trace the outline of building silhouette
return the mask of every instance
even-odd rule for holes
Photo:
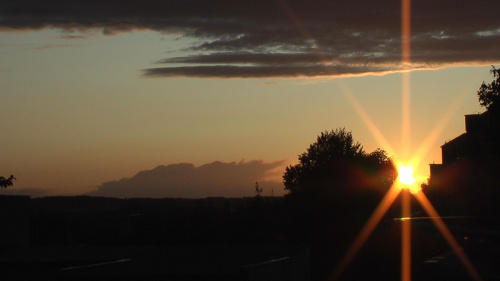
[[[430,164],[430,176],[428,184],[428,192],[435,195],[437,200],[441,203],[456,211],[479,214],[494,209],[495,199],[499,197],[500,181],[500,115],[498,111],[489,110],[480,114],[465,115],[465,132],[441,146],[442,154],[442,164]],[[451,199],[454,203],[444,201]]]

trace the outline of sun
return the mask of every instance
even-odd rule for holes
[[[397,182],[398,180],[397,186],[398,186],[400,190],[408,190],[410,193],[415,194],[421,191],[421,189],[419,185],[418,187],[417,180],[413,174],[413,169],[411,166],[403,165],[397,165],[398,169],[398,177]]]
[[[407,166],[400,166],[398,169],[398,179],[400,183],[406,186],[407,186],[411,185],[415,183],[415,179],[413,176],[413,170],[411,167]]]

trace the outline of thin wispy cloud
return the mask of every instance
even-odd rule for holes
[[[36,1],[21,0],[4,3],[0,9],[0,30],[36,30],[44,28],[59,28],[67,33],[98,29],[106,35],[145,30],[152,30],[167,34],[175,33],[182,38],[195,39],[197,43],[183,50],[191,54],[186,56],[159,58],[157,62],[163,66],[143,70],[144,76],[153,77],[311,77],[381,73],[401,70],[401,4],[399,0],[308,1],[290,0],[269,0],[241,1],[217,0],[208,1],[192,0],[173,1],[151,0],[147,1],[115,0],[89,1],[65,0]],[[412,68],[440,67],[452,64],[489,64],[499,61],[498,50],[500,43],[500,24],[495,13],[500,9],[500,2],[492,0],[475,1],[465,0],[445,1],[421,0],[412,2],[412,20],[411,24],[412,44]]]
[[[65,34],[58,36],[56,39],[74,40],[80,40],[87,39],[90,37],[86,35],[78,35]]]
[[[44,44],[42,45],[38,45],[31,47],[30,47],[25,50],[42,50],[58,48],[67,48],[80,47],[84,45],[74,44]]]
[[[68,48],[81,47],[87,44],[45,44],[29,43],[25,43],[23,44],[0,44],[0,48],[12,48],[10,49],[17,48],[21,48],[25,50],[42,50],[58,48]]]

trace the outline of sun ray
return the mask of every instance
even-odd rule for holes
[[[396,155],[394,150],[375,124],[372,120],[372,118],[368,115],[352,93],[342,84],[339,84],[344,94],[357,112],[376,140],[389,155]]]
[[[411,33],[411,0],[402,0],[402,7],[401,11],[402,17],[401,16],[402,38],[402,61],[404,66],[409,64],[410,60],[411,48],[410,50],[411,43],[410,39]]]
[[[402,127],[401,131],[402,137],[402,154],[401,156],[405,159],[409,159],[410,154],[411,141],[410,143],[411,136],[410,132],[411,128],[410,115],[410,72],[404,72],[402,82]]]
[[[442,132],[449,123],[454,114],[458,111],[459,108],[462,104],[466,94],[462,94],[462,95],[456,98],[452,103],[436,125],[419,146],[414,154],[413,158],[410,161],[410,165],[412,165],[415,169],[419,167],[423,158],[427,155],[431,148],[436,143],[437,139]]]
[[[336,266],[329,279],[331,281],[337,280],[348,266],[356,255],[369,236],[373,231],[387,211],[397,197],[401,190],[402,189],[397,188],[394,183],[387,192],[368,220],[343,257],[340,261]]]
[[[325,54],[316,43],[316,41],[314,37],[308,29],[304,27],[303,22],[297,14],[288,3],[286,0],[278,0],[279,3],[289,19],[294,25],[297,31],[306,41],[310,45],[311,49],[315,54],[318,58],[318,61],[324,64],[329,64],[330,60]]]
[[[402,128],[401,132],[402,134],[403,158],[408,159],[410,150],[410,140],[411,136],[410,134],[411,130],[410,126],[411,124],[410,120],[411,116],[410,111],[410,72],[403,72],[402,87]],[[411,51],[410,47],[411,23],[411,0],[402,0],[401,20],[402,32],[402,67],[404,71],[410,67],[410,59]]]
[[[469,274],[472,279],[476,281],[480,281],[483,280],[471,262],[465,254],[460,246],[457,241],[451,233],[435,209],[427,198],[422,192],[418,192],[415,196],[420,204],[429,216],[435,225],[457,256]]]
[[[401,220],[401,225],[402,229],[401,234],[401,246],[402,251],[401,256],[402,256],[401,263],[401,281],[411,281],[411,219]],[[409,191],[403,190],[401,198],[402,200],[402,218],[410,218],[411,214],[411,195]]]
[[[278,1],[281,6],[281,7],[285,12],[290,21],[295,25],[295,27],[302,37],[311,42],[313,42],[314,38],[311,34],[304,26],[301,19],[299,18],[295,12],[290,6],[286,0],[278,0]]]

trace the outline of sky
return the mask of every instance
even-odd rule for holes
[[[163,197],[254,196],[256,180],[267,196],[284,194],[281,176],[286,166],[296,164],[298,155],[304,152],[321,132],[345,127],[368,153],[380,147],[404,162],[414,152],[422,156],[416,173],[424,179],[429,175],[428,163],[441,163],[440,146],[464,132],[464,115],[483,112],[475,95],[481,83],[493,80],[489,70],[500,62],[500,24],[495,13],[500,7],[499,1],[436,1],[424,0],[411,2],[410,60],[402,62],[401,2],[384,0],[326,1],[239,1],[217,0],[147,1],[5,0],[0,7],[0,176],[14,175],[17,179],[12,187],[0,194],[28,194],[34,196],[91,194],[98,196],[136,197]],[[402,92],[409,86],[409,124],[403,121]],[[401,134],[409,131],[407,141]],[[402,153],[407,146],[411,154]]]

